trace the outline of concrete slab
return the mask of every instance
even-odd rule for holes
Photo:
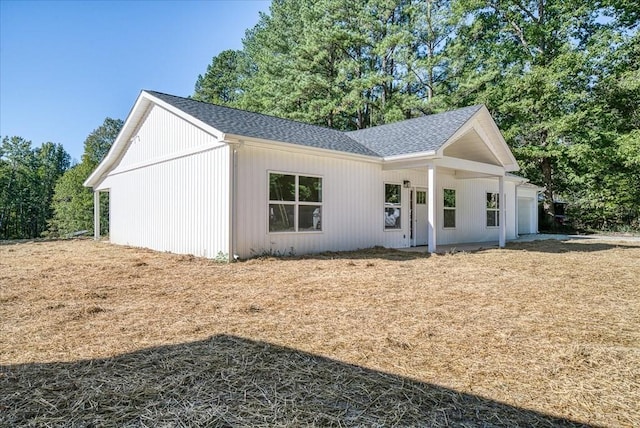
[[[625,242],[635,242],[640,243],[640,236],[630,235],[602,235],[598,234],[590,235],[549,234],[548,234],[530,234],[522,235],[517,239],[507,241],[507,244],[516,242],[531,242],[541,240],[547,240],[552,239],[565,241],[582,239]],[[441,254],[453,252],[467,252],[493,248],[499,248],[498,241],[490,241],[486,242],[466,243],[457,244],[443,245],[437,245],[437,253]],[[419,247],[400,248],[401,251],[427,253],[427,246],[417,246]]]

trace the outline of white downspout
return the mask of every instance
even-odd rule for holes
[[[101,224],[100,217],[100,191],[95,189],[93,193],[94,211],[94,239],[99,241],[100,237],[100,228]]]
[[[229,160],[229,219],[228,252],[228,262],[234,262],[237,256],[235,253],[236,247],[236,238],[237,222],[236,215],[237,211],[236,209],[237,199],[236,195],[237,189],[237,149],[235,145],[227,143],[229,146],[230,153]]]
[[[437,200],[436,177],[436,166],[432,163],[428,165],[427,177],[428,191],[428,253],[436,253],[436,237],[437,223],[436,218],[437,208],[436,204]]]
[[[505,201],[506,201],[504,189],[504,184],[505,180],[504,176],[498,176],[499,184],[499,247],[504,248],[506,244],[506,218],[505,211],[506,213]]]
[[[518,192],[518,188],[523,184],[521,183],[517,183],[519,184],[515,184],[515,234],[516,238],[519,238],[519,213]]]

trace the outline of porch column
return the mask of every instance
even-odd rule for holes
[[[505,216],[506,208],[504,186],[504,176],[498,176],[499,184],[499,247],[504,249],[506,242],[506,214]]]
[[[436,216],[437,208],[436,204],[437,200],[436,177],[436,166],[433,164],[428,164],[428,178],[427,182],[428,190],[428,253],[436,253],[436,233],[437,227]]]
[[[94,239],[99,241],[100,237],[100,191],[95,189],[93,193],[94,199]]]

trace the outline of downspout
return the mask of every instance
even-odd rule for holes
[[[237,171],[238,159],[237,161],[238,151],[236,145],[228,142],[230,152],[229,161],[229,223],[228,246],[229,253],[228,256],[228,261],[232,262],[236,260],[238,256],[236,254],[236,243],[237,221],[236,215],[237,211],[237,199],[236,195],[237,191]]]
[[[499,248],[504,248],[506,244],[506,231],[507,227],[506,222],[506,209],[505,180],[505,176],[498,176],[499,198]]]
[[[99,240],[100,238],[101,219],[100,206],[100,190],[95,190],[94,188],[93,192],[94,212],[94,240]]]
[[[520,183],[515,185],[515,235],[516,239],[519,238],[519,219],[518,188],[524,183]]]

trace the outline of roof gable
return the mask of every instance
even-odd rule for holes
[[[92,188],[100,183],[119,161],[130,144],[130,140],[153,104],[159,105],[205,131],[222,143],[226,135],[233,137],[285,143],[355,155],[366,156],[374,160],[384,161],[418,157],[435,158],[450,156],[464,158],[464,137],[470,129],[477,131],[484,147],[479,146],[477,141],[468,148],[482,154],[481,162],[502,166],[508,171],[518,170],[517,163],[486,107],[480,104],[456,110],[350,132],[344,132],[328,128],[276,117],[203,102],[153,91],[142,91],[128,116],[120,133],[107,155],[83,184]],[[492,155],[496,161],[492,163]]]
[[[450,144],[443,148],[443,155],[446,156],[475,161],[495,165],[501,165],[500,161],[483,140],[475,129],[471,129],[458,138]]]
[[[396,156],[427,152],[434,152],[441,148],[475,113],[481,109],[483,105],[476,105],[447,112],[419,117],[385,125],[378,126],[356,131],[346,132],[349,136],[383,157]]]
[[[370,156],[378,156],[378,154],[349,137],[346,133],[337,130],[276,117],[184,98],[152,91],[144,91],[175,107],[224,133],[267,140],[277,141],[318,148]]]

